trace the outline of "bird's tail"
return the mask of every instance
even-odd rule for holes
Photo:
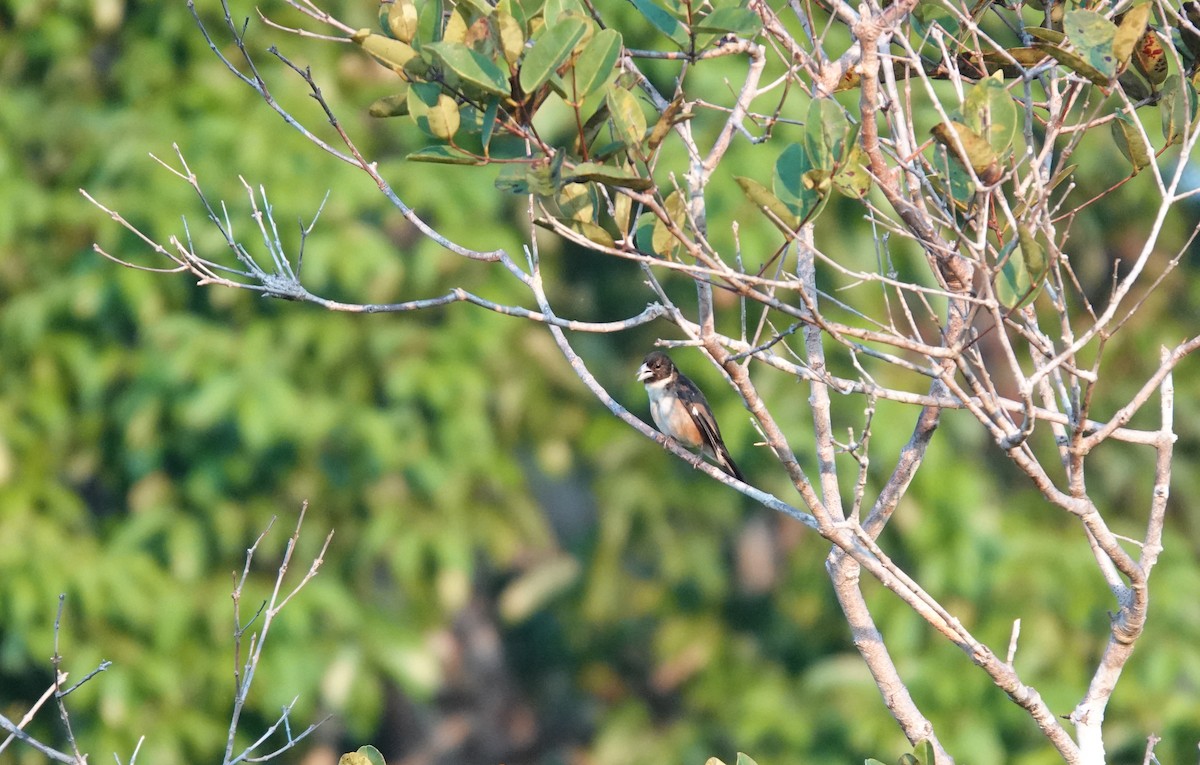
[[[728,474],[740,481],[744,483],[748,483],[732,458],[724,444],[719,444],[715,455],[718,466]]]

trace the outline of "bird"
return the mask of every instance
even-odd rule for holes
[[[693,449],[697,449],[710,458],[726,473],[744,483],[746,479],[736,465],[722,439],[715,417],[703,394],[693,382],[681,373],[666,354],[658,350],[648,353],[638,371],[637,379],[644,383],[650,402],[650,410],[654,423],[661,432]]]

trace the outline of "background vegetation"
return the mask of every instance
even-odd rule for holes
[[[155,236],[182,232],[179,211],[200,215],[189,189],[147,157],[181,148],[214,197],[244,200],[237,174],[268,189],[280,221],[312,216],[326,188],[332,193],[306,250],[306,283],[316,292],[363,302],[393,302],[459,285],[503,302],[522,299],[498,272],[438,256],[360,175],[313,151],[213,58],[183,4],[110,0],[15,0],[0,5],[0,651],[0,712],[15,720],[48,687],[57,594],[67,595],[59,648],[76,678],[107,658],[114,665],[71,697],[77,736],[96,757],[128,756],[142,734],[141,762],[211,762],[222,749],[232,696],[231,575],[273,515],[288,529],[302,499],[311,503],[302,550],[311,557],[329,528],[336,531],[322,572],[284,613],[249,703],[248,737],[297,695],[296,721],[334,715],[306,748],[317,755],[375,742],[390,758],[455,762],[694,762],[747,750],[762,764],[892,759],[907,747],[854,650],[822,569],[827,543],[699,475],[614,420],[580,385],[540,327],[465,306],[401,316],[345,316],[113,266],[90,249],[132,254],[140,244],[78,196],[81,186]],[[951,413],[886,541],[931,590],[972,617],[975,634],[999,646],[1022,618],[1022,668],[1063,715],[1081,694],[1104,630],[1107,591],[1072,523],[1048,512],[961,413]],[[1139,761],[1148,733],[1161,735],[1161,761],[1192,761],[1200,733],[1198,403],[1200,378],[1194,358],[1177,368],[1175,485],[1147,632],[1108,711],[1112,762]],[[500,194],[464,170],[403,163],[426,140],[409,126],[368,119],[365,107],[387,91],[386,73],[349,46],[316,45],[256,27],[251,46],[279,45],[314,71],[351,132],[393,178],[407,177],[405,200],[464,245],[520,251],[519,198]],[[1028,718],[885,590],[871,592],[873,610],[912,690],[951,750],[975,764],[1056,762]],[[637,311],[639,269],[597,271],[594,258],[547,240],[546,268],[555,268],[577,319],[607,320]],[[1143,214],[1132,191],[1090,208],[1073,245],[1094,268],[1082,278],[1099,294],[1136,242],[1124,235]],[[1194,334],[1200,295],[1193,257],[1154,298],[1175,307],[1169,320],[1123,329],[1109,365],[1153,363],[1159,344]],[[655,327],[581,339],[579,346],[632,411],[646,412],[636,367],[657,336]],[[746,472],[775,482],[745,413],[707,366],[683,353],[675,359],[709,391],[731,448]],[[1110,507],[1146,494],[1152,464],[1096,455]],[[848,209],[827,211],[816,231],[824,251],[863,252],[873,236]],[[1128,170],[1111,144],[1077,152],[1079,182],[1102,191]],[[286,539],[281,532],[263,542],[245,602],[265,598]],[[912,427],[900,409],[879,404],[876,438],[903,443]],[[276,78],[277,95],[320,122],[298,79]],[[771,160],[736,147],[730,161],[746,176],[769,177]],[[1177,246],[1197,224],[1196,206],[1182,206],[1163,245]],[[806,390],[774,412],[803,433]],[[329,9],[370,27],[375,4],[341,2]],[[55,715],[45,711],[28,729],[44,741],[61,740]],[[710,203],[757,213],[730,182]],[[0,762],[38,762],[41,756],[16,746]]]

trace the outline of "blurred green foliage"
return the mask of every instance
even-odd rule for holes
[[[190,189],[146,155],[173,162],[177,143],[208,192],[242,215],[248,209],[238,175],[268,190],[280,221],[311,217],[327,188],[332,195],[307,249],[304,281],[315,293],[363,303],[436,296],[455,284],[505,303],[526,299],[499,269],[454,258],[415,234],[364,177],[314,149],[229,75],[209,51],[183,4],[106,0],[21,0],[0,6],[0,335],[0,713],[17,720],[49,684],[56,596],[67,593],[59,647],[75,680],[107,658],[114,666],[69,697],[78,740],[95,758],[128,757],[143,734],[142,763],[212,762],[223,746],[233,688],[231,573],[272,516],[280,518],[256,560],[243,612],[266,597],[300,501],[312,503],[298,559],[312,557],[328,529],[337,530],[321,573],[286,610],[271,637],[239,741],[249,742],[297,695],[294,722],[335,714],[307,746],[342,752],[373,741],[392,757],[407,755],[464,713],[470,731],[443,761],[562,763],[585,751],[591,763],[694,762],[747,750],[761,763],[855,762],[908,750],[855,651],[824,577],[824,542],[711,484],[615,421],[585,393],[541,327],[462,305],[418,314],[348,316],[120,267],[91,252],[92,241],[123,258],[149,263],[145,246],[79,197],[81,186],[160,241],[189,225],[198,246],[219,252]],[[1063,715],[1083,692],[1105,635],[1108,595],[1077,525],[1045,507],[962,413],[950,413],[883,545],[1000,654],[1017,617],[1022,621],[1018,668]],[[1197,365],[1189,360],[1176,373],[1179,443],[1166,550],[1154,574],[1150,623],[1107,714],[1113,762],[1139,758],[1147,733],[1161,734],[1160,760],[1180,762],[1200,738],[1198,558]],[[333,135],[299,81],[264,52],[273,43],[314,72],[346,126],[413,208],[466,246],[521,251],[523,211],[471,169],[407,165],[396,158],[425,144],[417,130],[365,117],[389,81],[355,49],[300,40],[253,24],[250,42],[279,99],[327,138]],[[1033,765],[1056,760],[1028,718],[886,590],[866,586],[881,628],[917,701],[961,762]],[[1104,396],[1117,403],[1139,386],[1160,345],[1194,333],[1200,298],[1191,260],[1108,346]],[[636,267],[603,263],[544,238],[553,297],[580,319],[619,319],[649,301]],[[1144,175],[1079,219],[1072,245],[1095,256],[1082,283],[1099,295],[1145,225]],[[1146,514],[1150,453],[1111,444],[1098,453],[1091,477],[1115,526],[1137,527]],[[788,496],[743,411],[696,356],[676,359],[708,390],[740,464],[764,486]],[[645,406],[632,374],[660,327],[577,340],[590,366],[636,412]],[[874,243],[855,206],[835,199],[816,226],[824,250],[873,260]],[[774,235],[729,176],[711,186],[711,214],[741,220],[746,251],[770,251]],[[766,369],[755,374],[805,457],[807,391]],[[1106,138],[1078,153],[1082,199],[1113,183],[1117,151]],[[777,558],[769,589],[751,588],[739,572],[754,531],[766,527]],[[880,403],[875,446],[891,455],[912,428],[912,410]],[[740,173],[768,178],[775,158],[738,141],[726,161]],[[1163,242],[1178,245],[1196,225],[1196,209],[1182,203]],[[62,746],[56,715],[47,709],[27,729],[42,740]],[[837,426],[860,427],[864,401],[836,400]],[[342,0],[329,9],[369,27],[375,8]],[[0,762],[41,762],[32,750],[13,747]],[[286,24],[298,21],[270,2],[262,10]],[[886,480],[887,460],[875,459],[871,484]],[[726,61],[703,69],[718,89]],[[205,19],[219,26],[216,4],[203,3]],[[668,283],[686,301],[687,283]]]

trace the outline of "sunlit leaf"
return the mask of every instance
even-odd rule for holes
[[[430,83],[414,83],[408,90],[408,107],[410,116],[420,129],[436,139],[448,140],[458,131],[461,121],[458,105],[453,98],[443,93],[440,86]]]
[[[962,123],[953,122],[936,124],[931,130],[933,137],[961,162],[970,167],[985,184],[995,184],[1001,177],[1003,172],[999,162],[999,158],[988,141]]]
[[[680,240],[662,220],[655,218],[651,243],[652,252],[669,259],[678,260],[684,250],[684,245]],[[679,191],[673,191],[664,202],[664,210],[676,229],[685,235],[688,230],[686,211],[686,200]]]
[[[635,147],[640,146],[647,129],[646,119],[639,102],[632,92],[615,84],[608,88],[606,95],[606,101],[613,123],[615,136],[625,142],[626,146]]]
[[[587,21],[581,17],[570,15],[563,18],[553,26],[548,26],[526,55],[522,63],[520,75],[520,87],[527,93],[533,92],[547,81],[558,67],[565,62],[577,43],[583,38],[588,28]]]
[[[1071,44],[1081,57],[1085,60],[1108,81],[1115,77],[1118,63],[1113,48],[1117,28],[1114,24],[1098,12],[1077,9],[1066,12],[1064,16],[1064,29]]]
[[[387,17],[388,30],[394,38],[406,43],[411,43],[418,32],[418,10],[414,0],[395,0],[388,6]]]
[[[385,759],[380,751],[371,745],[364,745],[357,750],[357,753],[365,756],[371,765],[386,765]]]
[[[528,194],[531,189],[527,175],[527,165],[520,163],[503,164],[494,183],[498,190],[521,195]]]
[[[547,26],[554,26],[567,16],[583,17],[587,16],[586,10],[582,4],[581,0],[544,0],[543,15]]]
[[[1147,80],[1153,87],[1162,84],[1168,75],[1169,67],[1167,55],[1159,39],[1153,29],[1147,28],[1139,38],[1133,49],[1133,60],[1135,67]]]
[[[610,233],[601,226],[594,222],[590,221],[568,220],[563,222],[567,227],[588,239],[588,240],[601,246],[611,248],[616,246],[616,242]]]
[[[442,42],[425,45],[423,49],[431,52],[436,58],[440,59],[446,68],[457,76],[462,83],[472,86],[492,95],[508,95],[511,90],[507,77],[494,62],[462,43]]]
[[[859,145],[855,144],[839,163],[832,179],[833,187],[842,194],[850,198],[861,199],[869,192],[872,180],[868,169],[865,154]]]
[[[1053,45],[1062,45],[1066,40],[1066,35],[1063,31],[1041,27],[1036,27],[1030,26],[1025,30],[1028,35],[1033,38],[1035,42],[1041,42]]]
[[[1035,42],[1034,46],[1052,57],[1061,64],[1072,70],[1096,84],[1105,87],[1109,84],[1112,78],[1094,66],[1074,51],[1058,46]]]
[[[515,16],[506,12],[500,11],[496,14],[495,19],[501,50],[506,62],[511,66],[517,63],[524,52],[525,36],[522,24]]]
[[[1127,66],[1134,49],[1148,29],[1148,23],[1150,19],[1151,6],[1148,1],[1142,0],[1129,9],[1120,19],[1113,41],[1113,53],[1119,70]]]
[[[935,757],[932,744],[929,739],[923,739],[914,746],[913,753],[919,765],[935,765]]]
[[[1018,111],[1000,73],[996,73],[979,81],[970,88],[964,100],[963,113],[965,124],[978,134],[986,138],[994,151],[1002,157],[1007,156],[1011,150],[1019,130]]]
[[[585,97],[603,87],[614,73],[616,62],[622,49],[622,38],[620,33],[611,29],[605,29],[595,34],[580,54],[574,65],[573,80],[576,101],[580,101]]]
[[[586,183],[566,183],[559,190],[554,200],[562,218],[577,221],[593,221],[595,217],[596,202],[594,190]]]
[[[383,35],[373,33],[366,29],[361,29],[352,36],[352,40],[359,45],[370,55],[380,63],[392,69],[398,73],[404,74],[405,65],[418,56],[417,52],[410,45]]]
[[[647,139],[646,144],[650,152],[655,151],[670,132],[671,128],[683,121],[691,119],[693,115],[689,106],[681,93],[668,104],[659,116]]]
[[[1018,227],[1018,242],[1025,267],[1033,283],[1038,285],[1046,274],[1047,264],[1045,249],[1038,241],[1033,231],[1021,223]]]

